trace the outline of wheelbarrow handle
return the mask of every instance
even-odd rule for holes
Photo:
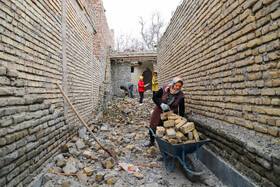
[[[153,131],[150,127],[146,125],[146,129],[147,127],[155,138],[155,133]]]

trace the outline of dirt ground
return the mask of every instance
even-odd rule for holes
[[[175,170],[172,174],[166,170],[164,166],[163,156],[158,148],[157,144],[152,147],[144,147],[143,144],[149,137],[148,130],[145,126],[149,124],[150,115],[154,105],[151,99],[144,99],[144,103],[140,106],[137,99],[115,99],[110,103],[101,116],[90,123],[90,127],[96,136],[106,148],[113,147],[118,154],[119,163],[117,163],[103,151],[88,133],[82,137],[76,137],[60,149],[62,153],[56,156],[52,162],[53,167],[44,175],[42,182],[42,186],[46,187],[57,186],[61,186],[65,187],[70,186],[106,186],[110,185],[115,186],[143,186],[147,187],[168,186],[224,186],[202,163],[198,163],[204,168],[204,174],[195,182],[191,182],[188,177],[187,173],[178,162],[175,165]],[[131,164],[131,171],[124,171],[126,164]],[[120,168],[121,162],[124,169]]]

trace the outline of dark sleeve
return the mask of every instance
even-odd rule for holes
[[[163,94],[163,89],[161,89],[163,88],[159,89],[153,97],[154,98],[152,98],[155,104],[159,107],[160,107],[161,103],[162,105],[161,98]]]
[[[184,117],[185,113],[185,107],[184,102],[184,98],[183,96],[179,102],[179,115],[183,117]]]

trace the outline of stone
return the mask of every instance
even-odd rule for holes
[[[194,128],[194,123],[192,122],[188,122],[185,124],[181,127],[180,126],[180,131],[184,134],[185,134],[194,130],[195,126]]]
[[[66,160],[57,160],[56,166],[61,168],[65,166],[66,166]]]
[[[85,151],[82,153],[82,157],[83,156],[89,159],[89,158],[93,158],[94,157],[94,153],[90,151]]]
[[[93,175],[93,169],[88,167],[86,167],[84,168],[84,172],[85,172],[87,176],[89,176]]]
[[[112,185],[116,183],[117,179],[114,177],[109,179],[108,178],[107,183],[108,185]]]
[[[105,173],[103,172],[98,172],[95,176],[95,181],[98,182],[102,182],[100,181],[104,180]]]
[[[153,146],[151,147],[147,150],[147,152],[148,154],[152,154],[160,151],[157,147]]]
[[[71,187],[71,182],[69,181],[65,181],[63,182],[62,182],[61,186],[64,187]]]
[[[107,159],[102,162],[103,167],[107,169],[110,169],[114,167],[115,166],[115,162],[113,158],[112,157],[108,157]]]
[[[149,183],[144,185],[146,186],[144,187],[158,187],[158,184],[156,183]]]
[[[63,172],[66,173],[73,174],[77,173],[77,169],[75,165],[71,162],[68,161],[66,164],[66,166],[62,168]]]
[[[127,145],[125,148],[125,150],[129,150],[130,151],[134,149],[135,147],[135,145]]]
[[[84,142],[83,142],[79,139],[75,144],[78,150],[82,150],[86,149]]]
[[[144,177],[144,175],[138,172],[134,172],[134,176],[138,179],[143,179]]]
[[[78,181],[85,182],[88,180],[87,174],[83,173],[79,173],[78,172],[77,177],[77,178],[80,180]]]
[[[215,186],[216,186],[216,184],[214,180],[212,179],[206,179],[205,181],[204,179],[204,183],[208,186],[212,186],[210,187]]]
[[[69,149],[67,145],[63,145],[62,147],[61,145],[61,153],[67,153]]]

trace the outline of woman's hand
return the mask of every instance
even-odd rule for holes
[[[169,105],[163,103],[159,106],[161,107],[163,111],[166,111],[170,109]]]

